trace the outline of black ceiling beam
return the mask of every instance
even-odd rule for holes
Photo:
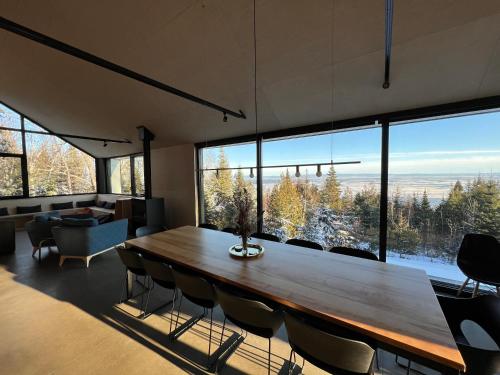
[[[389,88],[390,84],[390,66],[391,60],[392,38],[393,12],[393,0],[386,0],[385,3],[385,64],[384,79],[383,88],[385,89]]]
[[[0,28],[11,32],[64,53],[96,65],[116,73],[169,93],[202,105],[223,113],[225,118],[228,115],[238,118],[246,118],[245,114],[240,110],[236,112],[223,107],[168,85],[146,76],[101,58],[97,56],[40,33],[0,16]]]

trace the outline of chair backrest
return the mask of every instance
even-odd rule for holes
[[[283,312],[280,310],[276,310],[259,301],[244,298],[219,288],[215,286],[218,301],[227,318],[240,327],[257,335],[268,338],[273,336],[277,331],[283,322]]]
[[[236,232],[236,228],[232,227],[226,227],[221,230],[221,231],[227,233],[235,234]]]
[[[323,250],[323,247],[319,244],[311,241],[300,239],[299,239],[293,238],[295,239],[290,239],[286,241],[286,245],[287,244],[298,246],[305,247],[318,250]]]
[[[132,248],[125,248],[120,246],[116,246],[115,248],[122,262],[130,271],[135,273],[139,272],[141,273],[145,273],[145,270],[143,264],[141,255]]]
[[[199,224],[198,227],[201,228],[209,229],[214,230],[218,230],[218,227],[216,225],[208,223],[201,223],[203,224]]]
[[[204,278],[195,274],[192,274],[174,267],[173,269],[173,273],[176,286],[180,289],[185,297],[194,303],[206,307],[213,306],[217,300],[213,285]]]
[[[471,233],[465,235],[462,241],[457,257],[457,262],[466,261],[472,261],[475,263],[493,262],[500,265],[500,245],[497,239],[493,236],[482,234]]]
[[[337,247],[333,246],[329,251],[333,253],[351,256],[366,259],[378,261],[378,257],[374,254],[368,251],[354,248],[344,247]]]
[[[165,227],[159,226],[144,226],[137,229],[136,230],[136,237],[141,237],[153,234],[160,232],[165,231]]]
[[[144,269],[149,276],[156,282],[165,287],[171,288],[175,287],[174,275],[170,266],[158,260],[149,259],[145,257],[141,258]]]
[[[280,241],[279,237],[272,234],[264,233],[260,232],[256,232],[251,235],[251,238],[254,238],[266,240],[276,242],[280,242]]]
[[[349,339],[334,335],[319,329],[309,324],[304,320],[298,318],[288,313],[285,313],[285,325],[287,330],[289,342],[293,350],[310,362],[324,370],[334,373],[355,374],[371,374],[375,355],[375,350],[363,342]]]

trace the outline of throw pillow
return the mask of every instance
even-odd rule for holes
[[[42,211],[41,209],[41,205],[37,205],[35,206],[18,206],[16,209],[17,214],[23,214],[40,212]]]
[[[108,202],[104,201],[99,201],[97,204],[98,207],[104,208],[105,206]]]
[[[69,209],[73,208],[73,202],[66,202],[64,203],[52,203],[52,205],[51,205],[53,210],[56,210]]]
[[[0,216],[8,216],[9,214],[8,209],[6,207],[2,207],[1,209],[0,207]]]
[[[80,208],[85,207],[89,207],[96,206],[96,204],[95,200],[90,200],[86,201],[80,201],[76,202],[76,206]]]
[[[106,202],[105,206],[104,207],[104,208],[109,209],[115,209],[115,203],[113,202]]]
[[[63,226],[72,227],[90,227],[97,226],[98,224],[98,220],[94,218],[83,219],[65,218],[66,219],[62,219],[62,224]]]

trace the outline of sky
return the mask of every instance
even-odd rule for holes
[[[500,173],[500,111],[480,114],[393,125],[390,129],[390,149],[389,174],[468,174],[481,175]],[[273,141],[263,142],[263,165],[273,165],[323,162],[360,161],[360,164],[335,166],[337,173],[361,174],[372,173],[380,173],[381,128],[364,129]],[[224,150],[230,162],[231,167],[246,167],[255,166],[256,152],[254,143],[235,146],[225,146]],[[204,160],[213,160],[218,153],[219,147],[205,150]],[[278,175],[283,171],[279,169],[266,169],[265,175]],[[314,174],[317,167],[310,167],[308,173]],[[295,168],[289,168],[291,173],[295,172]]]

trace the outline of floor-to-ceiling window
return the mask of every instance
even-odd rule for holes
[[[256,177],[257,154],[255,141],[248,143],[226,146],[202,148],[201,156],[201,189],[200,194],[202,198],[200,204],[202,208],[200,222],[208,222],[216,225],[221,229],[227,227],[236,227],[236,210],[235,199],[242,194],[248,194],[252,202],[251,212],[250,216],[256,227],[257,218],[256,211],[257,198]]]
[[[46,129],[5,105],[0,104],[0,166],[2,173],[0,177],[0,197],[28,197],[96,193],[96,182],[95,159],[91,156],[56,136],[51,134]]]
[[[336,246],[350,246],[369,250],[378,254],[381,153],[381,131],[379,127],[264,141],[262,147],[263,201],[264,214],[263,231],[279,236],[283,241],[292,238],[302,238],[319,243],[326,249]]]
[[[144,159],[142,155],[129,155],[115,158],[109,158],[107,164],[109,188],[111,193],[115,194],[119,194],[139,196],[143,196],[145,191],[144,180]]]
[[[424,269],[430,276],[460,283],[465,278],[456,265],[456,256],[465,233],[484,233],[500,238],[500,112],[494,112],[392,125],[390,131],[389,180],[388,231],[387,261],[390,262]]]

